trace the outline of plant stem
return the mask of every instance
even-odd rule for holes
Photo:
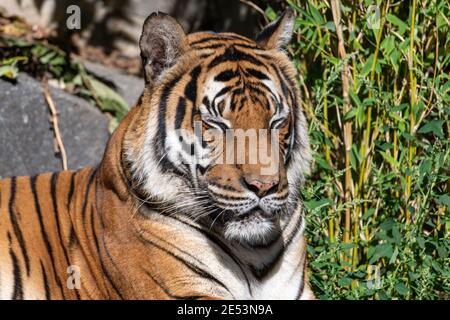
[[[337,0],[331,0],[332,14],[338,40],[338,51],[339,57],[343,60],[342,81],[342,92],[344,104],[343,107],[343,113],[347,114],[351,108],[351,105],[349,99],[349,68],[347,60],[347,55],[344,43],[343,33],[340,22],[341,18],[340,7],[340,2]],[[351,200],[351,192],[353,183],[351,174],[350,153],[352,142],[352,122],[347,120],[344,124],[344,131],[345,161],[344,166],[345,170],[344,199],[345,204]],[[350,240],[351,210],[350,206],[346,206],[345,210],[344,233],[344,242],[348,243]]]
[[[410,86],[410,110],[409,114],[410,126],[410,134],[414,136],[414,129],[415,119],[414,115],[416,104],[416,85],[417,81],[414,72],[414,44],[415,22],[416,4],[416,0],[412,0],[411,26],[410,31],[410,43],[408,61],[409,74]],[[411,171],[407,173],[406,180],[405,200],[406,204],[406,222],[409,223],[410,221],[410,214],[408,206],[408,203],[410,199],[411,191],[411,181],[412,183]],[[408,160],[409,170],[412,170],[413,160],[415,153],[415,143],[412,141],[408,141],[408,151],[409,155]]]

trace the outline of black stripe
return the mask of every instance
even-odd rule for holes
[[[96,170],[93,170],[90,175],[86,189],[86,191],[82,207],[82,215],[83,221],[85,221],[86,213],[86,212],[90,190],[94,181]]]
[[[194,46],[207,42],[212,42],[217,41],[217,42],[229,40],[242,40],[240,41],[246,42],[250,45],[252,45],[252,44],[256,47],[258,46],[255,44],[250,40],[246,38],[236,35],[216,35],[211,37],[206,37],[196,41],[190,43],[190,46]]]
[[[121,294],[119,289],[116,286],[109,272],[106,268],[100,255],[101,252],[96,232],[95,233],[94,220],[94,211],[91,207],[90,213],[91,221],[91,230],[93,237],[96,249],[97,254],[99,257],[100,264],[104,275],[118,296],[123,300],[124,298]]]
[[[159,165],[163,172],[167,172],[171,169],[176,169],[170,162],[165,155],[166,124],[166,120],[167,104],[168,100],[174,86],[178,83],[182,76],[178,76],[165,85],[162,91],[160,99],[158,114],[158,131],[155,137],[154,141],[156,156],[159,161]]]
[[[250,268],[252,272],[253,275],[259,280],[261,280],[268,275],[268,274],[277,264],[286,251],[289,247],[292,242],[293,238],[297,235],[298,230],[299,230],[303,220],[303,218],[300,214],[300,216],[295,229],[287,240],[284,246],[281,246],[280,250],[270,262],[266,264],[261,268],[257,268],[253,266]],[[267,248],[262,245],[259,245],[258,248],[265,249]],[[269,245],[273,246],[274,244]],[[256,248],[256,246],[253,247]]]
[[[71,211],[70,206],[72,202],[74,193],[75,191],[75,180],[77,173],[78,172],[72,172],[71,174],[69,191],[68,196],[67,207],[67,211],[70,217]],[[74,228],[72,224],[72,222],[70,226],[69,237],[69,245],[68,243],[69,248],[72,248],[76,242],[76,237]],[[74,289],[77,299],[80,300],[81,298],[77,289]]]
[[[224,185],[217,183],[213,181],[209,181],[209,184],[213,186],[215,186],[221,188],[225,190],[234,191],[241,193],[242,191],[229,185]]]
[[[291,143],[288,143],[287,146],[285,153],[285,164],[289,164],[288,163],[290,159],[291,153]],[[294,124],[294,119],[291,119],[290,124],[288,127],[288,131],[285,137],[289,137],[290,138],[289,140],[293,139],[292,134],[292,132]]]
[[[234,46],[241,48],[254,50],[256,49],[263,50],[260,46],[253,44],[245,44],[237,43],[233,43],[233,47]]]
[[[196,164],[196,169],[201,173],[199,174],[204,175],[208,168],[208,167],[209,166],[205,167],[199,164]]]
[[[201,46],[194,46],[195,49],[200,50],[216,49],[224,47],[226,45],[223,43],[220,43],[216,44]]]
[[[306,249],[305,247],[305,252],[303,256],[303,264],[301,280],[302,280],[300,285],[298,293],[295,300],[299,300],[304,291],[305,283],[306,279],[305,279],[306,261]]]
[[[201,228],[183,220],[178,218],[172,215],[168,217],[173,219],[185,225],[190,227],[195,230],[201,234],[223,251],[225,254],[231,258],[233,262],[237,265],[245,279],[250,294],[252,294],[252,290],[250,284],[250,282],[240,262],[234,255],[227,245],[223,243],[220,239],[208,231]]]
[[[180,296],[173,294],[160,282],[155,279],[148,270],[143,270],[159,288],[169,297],[173,299],[186,300],[197,300],[203,297],[204,296]]]
[[[77,238],[76,237],[75,231],[73,225],[72,225],[70,230],[69,237],[69,247],[73,247],[73,246],[76,242]]]
[[[244,70],[246,71],[245,72],[254,77],[258,79],[259,80],[267,80],[270,78],[267,75],[260,71],[252,68],[248,68]]]
[[[58,210],[56,188],[59,176],[59,173],[53,173],[51,177],[51,195],[55,218],[57,228],[57,232],[61,248],[62,248],[65,258],[68,267],[69,265],[70,267],[70,262],[67,250],[61,232],[61,227],[59,219],[59,214]]]
[[[184,93],[186,98],[193,102],[194,106],[196,105],[197,95],[197,81],[202,69],[200,65],[197,65],[190,73],[191,80],[186,85]]]
[[[23,300],[23,290],[21,272],[17,257],[11,247],[11,242],[10,244],[10,248],[9,253],[11,257],[13,265],[14,284],[14,288],[12,298],[12,300]]]
[[[220,41],[225,39],[217,36],[212,36],[214,37],[206,37],[199,40],[194,41],[190,43],[190,46],[196,46],[196,45],[211,41]]]
[[[234,85],[230,86],[226,86],[221,89],[215,96],[211,104],[212,108],[213,111],[216,116],[221,115],[220,110],[218,110],[218,105],[216,108],[216,100],[230,91],[234,88]],[[237,90],[239,89],[234,89]],[[233,106],[232,107],[233,109]]]
[[[202,53],[204,54],[200,54],[199,57],[201,60],[204,60],[212,56],[214,54],[210,53]]]
[[[239,102],[239,106],[237,102],[232,104],[232,105],[235,110],[237,106],[238,112],[240,112],[245,106],[246,101],[247,103],[248,97],[244,96],[242,97],[241,98]],[[236,96],[233,97],[234,101],[236,100]]]
[[[188,256],[192,259],[196,261],[198,263],[204,266],[206,266],[204,262],[200,260],[186,251],[173,244],[149,231],[146,231],[146,234],[174,248],[183,254]],[[147,240],[140,234],[139,233],[140,238],[141,236],[145,242]]]
[[[176,110],[175,125],[175,129],[180,129],[182,125],[182,121],[183,122],[186,110],[186,99],[180,96]]]
[[[31,191],[33,195],[35,209],[37,213],[39,222],[41,235],[44,242],[47,250],[50,256],[52,268],[53,268],[54,277],[61,290],[62,295],[64,295],[61,283],[59,278],[56,273],[56,269],[55,260],[53,252],[48,236],[47,231],[46,233],[43,220],[42,211],[39,202],[38,196],[36,188],[36,183],[39,176],[30,177],[30,183]]]
[[[213,108],[211,108],[211,103],[208,97],[206,96],[205,95],[202,101],[203,104],[211,114],[211,111],[216,116],[218,115],[215,109]]]
[[[71,210],[70,206],[72,202],[74,193],[75,191],[75,180],[77,173],[78,172],[72,172],[71,174],[69,191],[68,196],[67,207],[67,211],[70,217],[71,211]],[[76,238],[74,227],[72,223],[71,223],[70,227],[69,236],[69,245],[68,243],[69,248],[72,248],[75,244],[77,239]],[[77,299],[80,300],[81,298],[79,293],[77,289],[73,289],[75,293]]]
[[[152,241],[141,237],[137,239],[141,239],[144,242],[149,244],[155,247],[169,255],[184,265],[193,272],[198,275],[211,281],[215,283],[223,288],[231,294],[232,294],[225,284],[216,278],[208,272],[189,262],[183,259],[183,258],[172,252]]]
[[[45,269],[43,265],[42,260],[40,260],[41,271],[43,276],[43,281],[45,292],[46,300],[50,300],[51,298],[51,293],[49,288],[47,275]]]
[[[277,76],[277,78],[281,86],[283,93],[285,99],[287,100],[288,96],[290,95],[289,90],[285,82],[285,79],[281,73],[281,72],[277,66],[273,64],[271,64],[271,67],[274,69]]]
[[[10,219],[13,227],[14,233],[19,243],[20,249],[25,262],[26,271],[28,277],[30,274],[30,264],[29,257],[27,251],[26,246],[21,229],[17,221],[16,213],[14,211],[14,205],[16,193],[16,177],[12,177],[11,179],[10,192],[10,196],[8,206],[8,210],[10,215]]]
[[[208,69],[210,69],[222,63],[229,62],[242,61],[246,61],[253,64],[257,66],[264,66],[264,64],[254,56],[237,49],[233,47],[229,47],[225,49],[224,53],[219,55],[212,60],[208,65]]]
[[[226,82],[231,80],[239,75],[236,71],[228,69],[226,70],[225,70],[216,75],[214,78],[215,81]]]
[[[205,118],[204,122],[211,127],[221,130],[224,133],[226,133],[226,130],[229,129],[225,123],[216,120],[210,119],[206,120]]]

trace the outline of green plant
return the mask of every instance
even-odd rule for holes
[[[314,153],[313,173],[302,191],[308,220],[307,235],[309,246],[311,282],[318,297],[328,299],[450,299],[450,183],[449,178],[450,50],[450,4],[447,0],[375,1],[298,0],[286,2],[297,14],[295,36],[290,52],[299,71],[298,83],[303,92],[303,105],[310,122],[309,132]],[[277,16],[269,7],[265,13],[271,20]]]

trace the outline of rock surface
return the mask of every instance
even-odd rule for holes
[[[23,175],[33,175],[43,172],[62,171],[61,159],[55,154],[54,143],[54,134],[49,121],[50,113],[43,94],[41,83],[25,74],[20,74],[15,84],[0,79],[0,178]],[[67,152],[69,169],[74,170],[87,166],[94,166],[98,164],[102,157],[109,136],[108,129],[108,119],[96,108],[80,98],[71,95],[59,89],[50,87],[50,92],[59,113],[59,123],[65,148]]]

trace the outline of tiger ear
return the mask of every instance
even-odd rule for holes
[[[256,37],[256,41],[259,45],[268,50],[272,49],[285,50],[292,37],[295,22],[295,18],[294,11],[290,9],[286,9],[278,19],[265,27]]]
[[[139,43],[146,84],[155,82],[162,73],[173,65],[184,50],[185,33],[182,27],[173,17],[161,12],[153,12],[145,21]]]

